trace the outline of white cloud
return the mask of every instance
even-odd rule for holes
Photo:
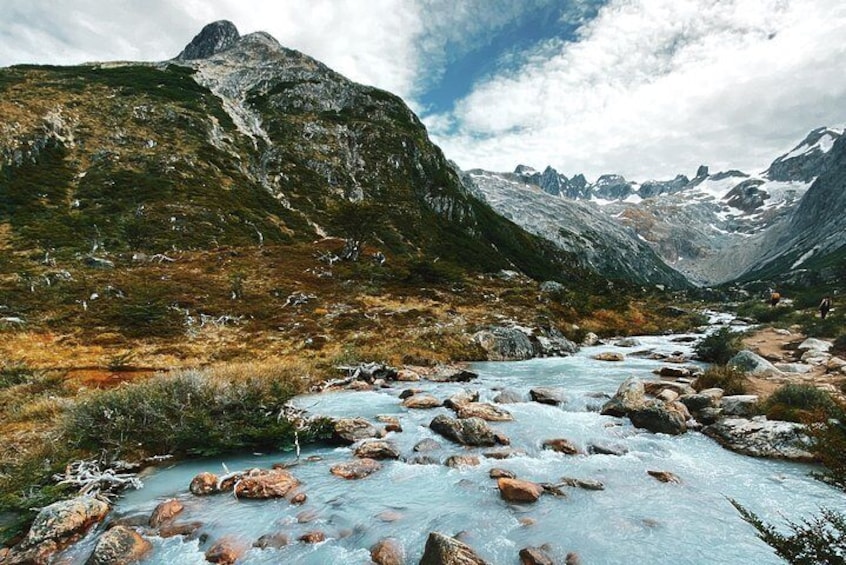
[[[491,78],[458,103],[452,115],[424,118],[446,153],[463,167],[509,170],[518,162],[538,167],[551,164],[566,174],[619,172],[637,179],[672,176],[678,172],[693,173],[700,162],[713,168],[760,168],[801,139],[808,130],[821,125],[835,125],[846,120],[846,77],[841,68],[846,56],[846,5],[837,0],[614,0],[582,30],[579,42],[540,45],[523,66],[510,74]],[[457,133],[441,125],[458,123]]]

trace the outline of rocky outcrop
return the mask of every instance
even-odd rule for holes
[[[455,419],[449,417],[445,415],[437,415],[430,423],[430,429],[448,439],[461,445],[478,446],[493,446],[498,442],[494,432],[485,421],[479,418]]]
[[[517,328],[498,327],[478,332],[472,338],[486,351],[488,359],[492,361],[510,361],[530,359],[535,356],[535,350],[529,337],[523,332]]]
[[[141,560],[152,548],[152,544],[130,528],[122,526],[115,526],[103,534],[97,542],[92,554],[86,562],[86,565],[126,565]]]
[[[765,457],[803,461],[813,461],[812,442],[808,436],[804,425],[790,422],[768,420],[762,416],[757,416],[751,419],[741,418],[726,418],[706,427],[701,431],[730,450],[754,457]]]
[[[759,397],[756,395],[730,395],[724,396],[721,400],[721,406],[722,414],[726,416],[739,416],[743,417],[752,416],[758,413],[760,409],[759,404]]]
[[[220,20],[207,25],[201,30],[176,58],[183,61],[208,58],[233,46],[241,36],[233,23],[225,20]]]
[[[481,559],[471,547],[456,539],[437,532],[430,533],[426,543],[423,555],[418,565],[488,565],[485,561]]]

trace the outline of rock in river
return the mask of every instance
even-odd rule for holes
[[[478,418],[454,419],[442,414],[440,414],[432,420],[429,427],[435,432],[450,440],[463,445],[478,446],[491,446],[496,444],[497,440],[493,431],[484,420]]]
[[[335,475],[350,480],[355,480],[364,478],[381,469],[381,465],[378,461],[371,459],[360,459],[345,463],[341,463],[331,467],[330,472]]]
[[[488,421],[512,421],[513,417],[508,411],[488,403],[470,402],[457,407],[457,416],[461,419],[476,417]]]
[[[241,498],[260,499],[279,498],[284,497],[295,487],[299,485],[299,481],[287,470],[275,468],[277,469],[253,469],[244,474],[236,484],[234,490],[237,497]]]
[[[504,478],[497,479],[497,485],[500,491],[501,497],[508,502],[536,502],[544,491],[543,486],[532,482],[516,479]]]
[[[138,561],[152,549],[152,544],[143,538],[135,531],[125,526],[115,526],[103,534],[99,539],[92,554],[86,562],[86,565],[125,565]]]
[[[423,555],[418,565],[487,565],[487,563],[478,556],[472,548],[460,541],[437,532],[432,532],[428,537]]]
[[[341,418],[333,422],[333,440],[338,443],[349,445],[364,439],[379,437],[379,431],[371,424],[366,420],[362,418]]]
[[[701,431],[728,449],[750,456],[778,458],[800,461],[813,461],[812,440],[808,437],[805,426],[799,423],[771,420],[759,416],[751,419],[739,418],[725,418]]]
[[[366,458],[379,460],[388,459],[398,459],[400,456],[400,452],[394,445],[387,441],[383,440],[369,440],[359,445],[355,451],[355,456],[361,458]]]

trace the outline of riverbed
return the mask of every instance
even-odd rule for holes
[[[727,451],[697,431],[673,437],[635,429],[627,419],[599,415],[598,410],[626,377],[657,378],[651,372],[665,363],[644,356],[644,352],[690,355],[692,346],[674,336],[643,336],[631,347],[608,345],[585,348],[571,357],[504,363],[477,363],[471,367],[480,377],[467,383],[402,382],[378,391],[345,391],[298,397],[295,404],[311,413],[334,417],[365,417],[376,425],[379,414],[397,417],[404,431],[387,433],[404,458],[382,462],[382,469],[365,479],[348,481],[329,473],[330,466],[353,459],[351,447],[306,446],[291,471],[302,483],[309,500],[299,507],[282,500],[264,501],[237,500],[231,494],[197,497],[187,493],[190,480],[203,470],[217,473],[296,462],[294,452],[232,456],[179,463],[144,477],[145,488],[127,493],[117,504],[113,516],[148,515],[161,501],[177,496],[187,507],[177,521],[202,521],[202,539],[150,538],[155,548],[144,564],[205,564],[204,552],[216,540],[226,537],[250,545],[262,535],[284,531],[292,543],[279,549],[249,549],[238,563],[370,564],[369,547],[386,536],[398,539],[410,564],[419,561],[429,533],[461,534],[461,539],[491,564],[515,564],[521,547],[548,545],[548,553],[562,564],[567,553],[576,552],[584,564],[782,563],[768,546],[756,538],[755,530],[743,521],[728,500],[735,499],[770,522],[782,524],[785,517],[795,520],[817,513],[820,505],[846,511],[843,494],[808,476],[813,466],[747,457]],[[437,414],[455,415],[447,408],[411,410],[402,406],[399,394],[406,388],[421,389],[442,400],[465,389],[479,392],[481,402],[490,402],[504,388],[515,392],[525,401],[500,405],[513,415],[514,421],[490,423],[495,430],[508,436],[517,455],[501,460],[482,456],[496,448],[464,448],[433,433],[427,425]],[[558,484],[563,477],[600,481],[605,490],[564,489],[566,496],[543,495],[536,503],[515,504],[504,501],[489,473],[493,467],[511,470],[521,479]],[[566,402],[557,407],[529,401],[530,388],[559,387]],[[402,460],[415,457],[414,445],[429,437],[441,446],[428,454],[442,464],[416,464]],[[542,448],[543,440],[566,437],[583,453],[569,456]],[[480,454],[480,465],[450,468],[441,463],[454,455]],[[314,545],[296,541],[299,535],[316,530],[324,532],[327,540]],[[681,483],[660,483],[646,471],[671,471]],[[622,352],[626,359],[619,362],[597,361],[592,356],[607,351]],[[618,454],[589,454],[590,446],[608,448]],[[80,560],[87,549],[84,542],[74,552]]]

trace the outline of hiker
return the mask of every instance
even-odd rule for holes
[[[825,296],[822,300],[818,308],[820,312],[820,317],[824,320],[831,309],[831,300],[830,296]]]
[[[770,297],[770,301],[771,307],[775,307],[779,302],[781,298],[780,293],[773,291]]]

